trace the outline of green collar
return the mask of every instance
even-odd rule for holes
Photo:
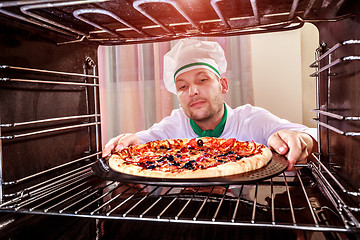
[[[221,120],[214,130],[207,130],[203,131],[195,122],[194,120],[190,119],[190,125],[194,132],[200,137],[220,137],[224,130],[227,117],[227,110],[225,104],[224,105],[224,112],[223,116]]]

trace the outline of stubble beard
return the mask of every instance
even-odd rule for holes
[[[198,115],[197,110],[189,110],[189,113],[187,114],[186,115],[193,120],[199,122],[205,122],[210,120],[214,117],[221,111],[223,104],[223,99],[219,96],[218,96],[214,99],[213,104],[209,104],[206,109],[202,110],[203,114],[199,114]]]

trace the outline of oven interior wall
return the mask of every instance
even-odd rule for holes
[[[62,117],[94,114],[93,92],[86,87],[80,86],[49,84],[7,81],[1,83],[0,94],[0,118],[2,124],[8,124]],[[95,149],[94,127],[67,130],[2,140],[2,176],[4,181],[13,181],[81,157]],[[6,27],[6,22],[0,25],[0,42],[1,46],[0,65],[30,68],[66,72],[91,74],[92,69],[85,67],[86,58],[91,58],[96,64],[97,58],[97,47],[78,44],[58,45],[50,39],[44,37],[41,33],[35,33],[28,30]],[[65,76],[27,71],[1,69],[0,77],[4,78],[45,80],[52,81],[70,81],[74,82],[91,80],[80,77]],[[85,119],[73,119],[62,121],[56,121],[47,123],[26,125],[15,127],[1,128],[1,136],[10,136],[73,124],[81,124]],[[90,105],[86,103],[88,98]]]
[[[78,158],[95,151],[95,131],[93,127],[78,128],[11,139],[0,140],[1,180],[5,182],[11,182],[51,168]],[[97,60],[97,46],[92,46],[81,44],[58,45],[52,39],[51,33],[20,24],[0,19],[0,65],[65,72],[93,74],[92,69],[87,67],[85,63],[87,58],[91,58],[96,64]],[[82,86],[77,86],[9,81],[2,81],[0,89],[0,124],[9,124],[68,116],[74,116],[94,113],[94,96],[92,90]],[[14,215],[1,213],[0,238],[22,239],[34,237],[47,236],[51,239],[70,239],[76,236],[82,239],[92,239],[95,235],[95,219],[67,218],[50,216]],[[0,127],[0,136],[11,136],[48,129],[71,125],[81,124],[85,119],[71,119],[73,120],[58,121],[12,127]],[[82,77],[64,76],[20,70],[9,70],[0,68],[0,78],[29,79],[52,81],[91,81]],[[86,104],[88,99],[90,104]]]
[[[319,102],[320,110],[326,111],[345,116],[360,116],[360,97],[359,93],[360,85],[360,61],[344,61],[334,66],[328,71],[323,71],[320,75],[320,91]],[[360,140],[359,136],[350,136],[342,135],[320,126],[321,148],[322,160],[330,165],[330,169],[343,179],[344,185],[350,185],[352,191],[358,191],[360,188],[360,147],[359,149]],[[319,29],[319,35],[320,44],[326,44],[328,49],[339,43],[349,40],[356,40],[360,39],[360,1],[355,1],[358,2],[351,7],[358,12],[351,18],[336,22],[325,22],[316,24]],[[320,116],[320,121],[335,127],[345,132],[359,132],[360,126],[360,121],[351,121],[337,120],[333,118],[324,116]],[[348,56],[359,56],[360,48],[360,44],[344,45],[337,49],[331,56],[331,63],[337,59]],[[329,64],[329,56],[320,62],[320,68]],[[342,9],[346,12],[350,9]]]

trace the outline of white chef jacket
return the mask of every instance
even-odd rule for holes
[[[227,113],[227,117],[224,130],[220,137],[221,138],[234,138],[240,141],[250,141],[254,140],[255,142],[267,145],[267,141],[271,134],[280,130],[285,129],[310,133],[312,132],[305,126],[300,124],[292,123],[287,120],[279,118],[263,108],[253,106],[248,104],[232,109],[226,103]],[[135,133],[140,139],[142,144],[149,141],[168,139],[187,138],[196,138],[198,136],[191,127],[189,119],[185,114],[181,108],[172,111],[171,115],[162,119],[159,123],[155,123],[152,127],[146,130]]]

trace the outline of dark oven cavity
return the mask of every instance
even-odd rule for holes
[[[63,1],[58,0],[36,1],[0,1],[0,161],[0,228],[3,235],[20,239],[31,232],[31,222],[43,229],[47,222],[55,222],[72,219],[72,226],[64,224],[69,237],[76,235],[75,225],[84,226],[83,231],[87,231],[83,238],[103,238],[121,234],[110,224],[119,223],[125,234],[141,225],[151,234],[151,226],[160,227],[169,232],[173,227],[187,229],[197,226],[203,230],[204,236],[237,238],[245,228],[255,233],[263,228],[280,233],[287,231],[293,237],[316,237],[318,233],[330,239],[356,239],[360,229],[359,204],[360,112],[359,85],[360,35],[359,3],[350,0],[336,1],[307,0],[303,1],[231,0],[194,1],[152,0],[120,1],[101,0]],[[306,22],[311,22],[318,26],[321,44],[315,51],[314,71],[312,75],[317,83],[317,116],[314,120],[318,125],[319,147],[314,162],[297,166],[295,171],[287,172],[260,182],[210,186],[169,185],[122,182],[100,179],[92,169],[101,155],[101,118],[99,106],[99,77],[97,71],[97,49],[98,45],[131,44],[171,40],[191,36],[225,36],[285,31],[299,28]],[[184,236],[191,237],[189,231]]]

